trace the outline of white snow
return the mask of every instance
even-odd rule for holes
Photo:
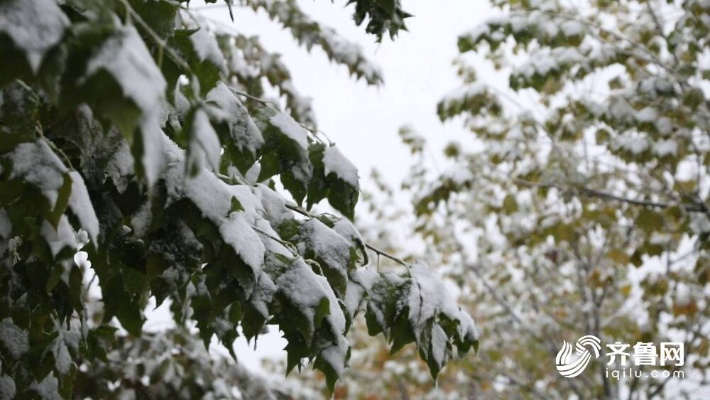
[[[0,378],[0,398],[13,399],[16,395],[16,386],[14,380],[10,377],[6,375],[2,375]]]
[[[520,15],[515,15],[510,17],[510,25],[511,29],[513,32],[518,33],[528,28],[529,24],[528,18],[524,16]]]
[[[445,108],[449,108],[453,104],[465,101],[473,98],[477,96],[486,94],[487,90],[488,90],[487,85],[479,82],[474,82],[476,83],[467,84],[460,87],[452,91],[445,95],[441,102]]]
[[[442,174],[442,179],[451,181],[457,185],[463,185],[472,182],[474,178],[472,171],[465,165],[453,165],[445,170]]]
[[[676,286],[675,303],[676,305],[682,307],[686,307],[691,304],[692,298],[690,287],[683,283],[678,283],[677,288]]]
[[[229,216],[218,228],[226,244],[230,245],[234,249],[236,253],[252,270],[256,277],[264,264],[265,247],[258,235],[246,220],[243,212],[232,212]]]
[[[15,1],[4,1],[0,3],[0,31],[9,36],[17,48],[24,51],[33,72],[37,73],[46,52],[58,44],[62,39],[70,21],[59,7],[56,1],[50,0],[19,0]]]
[[[610,114],[615,118],[623,120],[627,119],[635,114],[634,110],[625,99],[621,98],[614,98],[609,105]]]
[[[570,37],[577,36],[581,35],[584,30],[584,26],[581,22],[574,20],[568,20],[563,22],[560,26],[562,31],[565,36]]]
[[[220,119],[230,125],[230,131],[232,138],[232,143],[236,144],[240,150],[247,150],[255,155],[260,147],[265,143],[262,135],[245,108],[239,100],[225,84],[220,83],[207,94],[207,101],[217,107],[210,110]]]
[[[672,131],[672,123],[669,118],[666,117],[662,117],[657,120],[655,124],[657,129],[661,135],[669,135]]]
[[[142,237],[147,234],[150,227],[152,221],[152,217],[151,206],[150,202],[146,202],[132,215],[130,222],[130,227],[133,231],[133,234],[138,237]]]
[[[330,313],[327,318],[333,327],[340,332],[344,331],[345,323],[345,318],[338,304],[338,302],[326,278],[315,274],[310,267],[300,258],[293,262],[289,269],[280,276],[275,282],[281,293],[298,309],[305,315],[309,322],[308,331],[313,332],[315,328],[314,322],[315,312],[323,300],[329,301]]]
[[[157,180],[159,176],[163,171],[167,163],[165,148],[164,134],[160,128],[160,113],[152,113],[148,115],[145,115],[140,124],[142,134],[143,146],[143,152],[141,156],[141,162],[143,166],[146,180],[149,186],[152,186]]]
[[[76,265],[81,268],[89,268],[91,264],[88,260],[88,253],[87,253],[83,251],[78,251],[74,256],[73,258]]]
[[[637,155],[645,151],[649,146],[648,140],[644,137],[640,136],[624,136],[616,138],[616,143],[617,147],[628,151],[636,155]]]
[[[56,257],[61,250],[68,247],[75,249],[78,247],[75,234],[70,223],[65,215],[61,215],[57,228],[55,229],[48,221],[44,220],[41,227],[41,233],[49,246],[53,257]]]
[[[279,112],[270,118],[270,123],[276,127],[285,135],[298,144],[302,149],[307,150],[308,148],[307,135],[307,131],[302,127],[291,117],[284,113]]]
[[[448,290],[443,282],[435,276],[431,268],[423,264],[419,263],[411,266],[412,288],[409,296],[408,303],[410,310],[409,320],[413,325],[422,327],[429,320],[436,317],[439,312],[443,313],[453,320],[460,320],[460,312],[450,290]],[[418,340],[419,330],[414,330]]]
[[[87,77],[91,77],[100,70],[104,70],[111,74],[121,87],[126,97],[131,99],[145,113],[159,112],[164,99],[164,93],[167,85],[161,72],[158,68],[145,44],[134,27],[130,26],[125,26],[117,33],[104,42],[99,50],[89,61],[86,69]]]
[[[36,393],[43,400],[61,400],[61,397],[59,395],[59,389],[58,380],[54,377],[53,373],[49,373],[41,382],[33,382],[30,388],[30,390]]]
[[[63,338],[63,333],[60,332],[59,336],[54,339],[54,341],[50,344],[49,349],[53,353],[55,360],[55,367],[61,375],[66,375],[70,370],[73,363],[72,359],[66,344]]]
[[[438,325],[434,325],[432,330],[431,347],[431,352],[435,362],[439,367],[443,366],[446,361],[447,354],[448,340],[447,336],[443,329]]]
[[[544,21],[542,21],[540,29],[543,34],[548,38],[553,38],[558,36],[560,30],[557,23],[552,20],[548,18]]]
[[[358,170],[340,151],[336,146],[330,146],[325,149],[323,158],[325,173],[326,176],[333,173],[354,188],[359,189],[359,183]]]
[[[201,108],[195,111],[193,122],[191,143],[189,152],[191,157],[196,157],[197,164],[200,168],[203,164],[202,160],[206,160],[208,167],[215,171],[219,170],[221,147],[220,141],[206,113]]]
[[[380,68],[370,62],[363,54],[362,45],[348,40],[338,34],[335,30],[325,27],[321,27],[322,32],[318,37],[324,42],[323,47],[330,58],[336,62],[342,64],[347,64],[355,68],[356,74],[364,76],[368,82],[380,82],[382,79],[382,73]]]
[[[14,151],[8,156],[12,163],[12,171],[9,178],[12,179],[21,178],[39,188],[43,194],[49,201],[52,208],[55,207],[58,196],[58,190],[64,185],[64,175],[68,170],[57,156],[51,149],[44,139],[30,143],[22,143],[16,147]]]
[[[466,37],[471,41],[475,43],[482,37],[490,34],[490,27],[488,22],[484,24],[480,24],[466,34]]]
[[[339,235],[347,240],[353,246],[357,243],[364,243],[363,239],[356,227],[346,218],[341,218],[334,224],[333,229]]]
[[[328,266],[338,268],[340,273],[345,277],[347,273],[347,264],[343,264],[349,259],[350,253],[350,245],[345,239],[318,219],[312,219],[307,221],[302,225],[300,234],[299,236]]]
[[[467,84],[460,87],[451,92],[445,96],[445,99],[460,99],[471,98],[487,92],[488,88],[484,83],[478,82],[474,82],[476,83]]]
[[[29,351],[29,341],[28,334],[26,331],[15,325],[11,317],[5,317],[0,323],[0,344],[10,357],[16,360]]]
[[[122,141],[119,146],[119,148],[114,151],[105,169],[107,176],[111,178],[118,191],[122,194],[125,190],[129,181],[134,172],[133,159],[130,149],[126,141]]]
[[[366,268],[368,267],[351,271],[345,298],[346,307],[351,317],[357,312],[361,302],[366,293],[371,290],[372,286],[379,277],[378,272],[373,268]]]
[[[340,377],[344,369],[347,354],[350,347],[349,342],[342,336],[337,336],[337,343],[322,350],[320,355],[334,370],[337,376]]]
[[[651,122],[657,119],[657,113],[654,107],[646,107],[636,112],[636,117],[637,121],[642,122]]]
[[[265,212],[265,216],[272,225],[272,226],[276,228],[285,220],[294,218],[293,212],[286,207],[286,200],[279,194],[267,186],[259,184],[252,188],[253,193],[257,197]]]
[[[222,53],[219,48],[215,35],[207,30],[205,27],[201,27],[189,37],[198,58],[201,62],[208,61],[217,66],[223,71],[225,68],[225,61]]]
[[[227,187],[228,185],[220,180],[212,173],[203,169],[195,177],[189,178],[185,177],[184,172],[184,166],[181,161],[167,170],[166,176],[166,180],[168,192],[168,205],[185,197],[191,199],[202,213],[202,215],[212,221],[218,226],[225,217],[229,214],[231,207],[231,195]]]
[[[162,74],[136,29],[131,26],[125,26],[117,33],[105,41],[95,55],[89,60],[86,70],[86,78],[90,78],[101,70],[108,72],[121,88],[125,97],[133,101],[143,114],[138,122],[142,132],[143,152],[141,161],[144,168],[147,181],[151,185],[156,181],[165,164],[163,141],[163,134],[160,128],[165,100],[164,95],[167,85]]]
[[[89,235],[92,242],[96,245],[99,232],[99,222],[89,197],[88,192],[82,177],[77,171],[72,171],[68,173],[72,181],[72,187],[68,205],[71,210],[77,217],[81,226]]]
[[[653,150],[658,156],[662,157],[668,155],[675,156],[677,153],[678,145],[676,141],[672,139],[664,139],[656,142],[653,146]]]

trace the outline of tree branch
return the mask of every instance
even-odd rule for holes
[[[410,265],[401,259],[389,253],[367,243],[363,241],[363,245],[368,249],[397,263],[404,266],[408,269],[412,268]],[[294,204],[286,203],[286,207],[298,213],[311,218],[315,218],[317,217],[305,209],[299,206]]]
[[[563,191],[576,191],[583,195],[602,199],[616,201],[633,205],[655,208],[669,208],[675,206],[683,207],[687,212],[704,213],[708,213],[708,208],[704,204],[674,203],[657,202],[642,200],[632,199],[619,196],[606,192],[585,187],[566,187],[558,184],[533,182],[517,178],[512,178],[514,182],[520,185],[528,187],[533,187],[554,188]]]

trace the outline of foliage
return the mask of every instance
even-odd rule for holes
[[[495,1],[496,15],[458,38],[461,55],[455,62],[463,85],[440,101],[437,111],[442,121],[461,122],[474,134],[443,149],[451,167],[437,173],[427,167],[425,139],[410,130],[402,130],[402,138],[418,159],[403,186],[414,196],[415,229],[440,256],[441,270],[462,287],[471,312],[482,325],[483,345],[475,364],[465,360],[440,380],[439,390],[455,398],[707,398],[710,360],[709,338],[710,216],[708,197],[710,190],[710,60],[707,54],[710,7],[707,1],[607,1],[571,2],[544,0],[540,1]],[[561,377],[555,369],[555,356],[564,341],[573,342],[587,333],[601,337],[602,343],[684,342],[685,366],[636,366],[646,377],[614,379],[609,372],[622,368],[619,364],[608,365],[605,356],[593,362],[581,376],[571,379]],[[421,368],[408,357],[382,364],[376,344],[355,370],[371,369],[387,377],[387,371],[400,371],[386,380],[361,389],[353,378],[346,378],[347,399],[386,394],[391,398],[416,395],[428,384],[416,385]],[[685,379],[649,375],[652,370],[683,370]],[[385,187],[383,199],[373,201],[375,211],[392,202]],[[411,388],[402,396],[397,381]]]
[[[113,350],[107,354],[106,360],[96,360],[86,363],[77,371],[74,393],[75,398],[85,398],[90,395],[94,398],[109,399],[137,398],[208,399],[262,399],[267,400],[288,398],[280,389],[263,378],[249,373],[244,367],[230,359],[210,354],[199,339],[185,331],[165,331],[154,333],[146,333],[141,337],[119,336]]]
[[[149,346],[158,359],[173,342],[188,350],[176,363],[191,363],[195,342],[182,331],[151,337],[142,335],[147,300],[154,295],[158,305],[169,299],[174,319],[181,328],[195,322],[205,347],[214,337],[229,347],[240,331],[253,340],[270,324],[278,325],[288,343],[288,371],[308,361],[325,373],[331,390],[351,356],[347,335],[353,317],[362,309],[369,320],[371,333],[384,332],[395,348],[414,341],[435,376],[452,355],[463,355],[478,342],[474,323],[450,298],[440,299],[428,268],[418,263],[397,276],[357,266],[366,262],[365,245],[351,222],[359,192],[357,170],[332,144],[313,134],[302,123],[315,124],[309,105],[293,89],[287,68],[257,40],[200,17],[175,1],[9,0],[0,3],[0,128],[0,392],[3,398],[116,397],[115,378],[127,380],[126,395],[139,396],[147,390],[160,397],[199,393],[222,397],[216,386],[203,386],[199,380],[183,384],[186,394],[169,380],[154,386],[155,374],[166,372],[145,360],[129,375],[120,376],[133,360],[117,360],[116,352],[136,352]],[[376,84],[382,79],[355,47],[300,13],[293,1],[276,13],[279,2],[244,2],[245,6],[264,10],[285,25],[304,46],[321,46],[333,61],[346,63],[353,74]],[[370,18],[381,27],[367,28],[378,35],[403,28],[381,13]],[[299,205],[311,207],[324,199],[345,217],[313,214]],[[204,382],[218,367],[208,365],[197,374]],[[93,312],[92,290],[100,294],[99,312]],[[273,103],[259,98],[274,91],[282,97]],[[116,337],[116,324],[126,332]],[[382,4],[369,2],[366,11]]]

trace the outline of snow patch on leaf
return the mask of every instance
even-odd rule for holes
[[[201,109],[197,109],[193,116],[190,133],[191,143],[188,151],[190,160],[188,160],[189,165],[194,165],[199,168],[206,164],[211,170],[217,171],[219,167],[221,147],[220,141],[206,113]]]
[[[9,178],[14,179],[19,178],[37,187],[48,200],[52,208],[55,207],[58,197],[58,192],[64,184],[64,176],[68,171],[58,156],[54,153],[45,140],[41,139],[31,143],[22,143],[16,147],[14,151],[8,156],[12,164],[12,171]]]
[[[418,263],[411,267],[412,287],[409,297],[408,303],[410,312],[409,319],[415,326],[423,326],[428,321],[436,317],[440,311],[453,319],[457,319],[459,312],[458,306],[450,291],[442,281],[434,275],[433,270],[425,264]]]
[[[234,212],[220,225],[219,229],[225,242],[233,248],[238,256],[250,267],[255,275],[259,273],[264,261],[265,248],[260,238],[250,225],[246,220],[243,213],[238,212]]]
[[[66,216],[62,215],[60,218],[56,230],[48,221],[44,220],[41,227],[41,233],[50,248],[53,257],[57,256],[62,249],[66,248],[75,249],[79,247],[76,238],[76,236]]]
[[[334,173],[339,178],[347,183],[354,188],[359,188],[359,180],[357,168],[343,155],[337,147],[333,146],[330,146],[325,149],[323,159],[325,174],[327,177],[330,173]]]
[[[105,41],[97,52],[89,61],[86,71],[87,77],[94,76],[100,69],[109,72],[121,87],[125,96],[130,99],[146,114],[159,113],[164,101],[164,93],[167,85],[163,76],[142,39],[134,27],[130,26],[124,26],[117,33]]]
[[[88,233],[92,243],[96,244],[99,232],[99,222],[95,212],[82,176],[76,171],[72,171],[68,174],[72,180],[72,185],[71,194],[69,200],[69,207],[76,216],[82,228]]]
[[[286,207],[286,200],[279,194],[267,186],[259,184],[252,188],[253,193],[257,197],[265,212],[265,216],[274,228],[278,228],[285,220],[289,220],[294,218],[294,213]]]
[[[0,344],[5,352],[10,355],[11,359],[17,360],[29,351],[29,341],[28,332],[27,332],[14,324],[12,318],[8,317],[0,321]]]
[[[202,27],[189,37],[195,51],[200,62],[201,61],[208,61],[224,70],[225,68],[225,62],[214,34],[208,32],[206,28]]]
[[[216,87],[209,92],[206,97],[207,101],[216,105],[212,110],[218,119],[228,124],[230,129],[231,145],[235,146],[241,151],[246,150],[255,156],[257,152],[264,144],[264,139],[261,133],[246,109],[239,100],[224,83],[219,83]]]
[[[0,3],[0,31],[10,37],[17,48],[24,51],[33,72],[37,73],[44,57],[47,52],[61,41],[70,22],[55,0],[10,0]]]
[[[165,163],[163,140],[163,134],[160,128],[165,100],[166,81],[136,29],[131,26],[124,26],[104,42],[99,49],[88,62],[86,72],[86,78],[92,77],[100,71],[105,71],[110,74],[123,91],[123,95],[137,106],[141,113],[138,123],[142,133],[142,163],[147,181],[151,185],[155,182]]]
[[[291,117],[284,113],[278,112],[270,118],[270,123],[276,127],[285,135],[298,144],[298,146],[307,151],[308,147],[307,136],[307,131],[302,127]]]

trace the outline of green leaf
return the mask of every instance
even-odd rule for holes
[[[189,143],[187,153],[186,167],[190,176],[194,177],[203,168],[207,168],[213,171],[219,171],[220,155],[222,148],[218,137],[210,121],[206,112],[200,108],[198,108],[188,113],[186,118],[185,129]]]
[[[165,101],[166,82],[141,37],[133,26],[125,26],[118,29],[101,44],[88,61],[80,90],[87,94],[85,101],[89,102],[114,124],[128,140],[133,142],[132,153],[139,162],[135,164],[139,173],[145,177],[150,185],[154,183],[165,164],[162,133],[160,129],[160,120]],[[137,128],[139,135],[133,134]]]
[[[359,185],[357,169],[348,161],[344,157],[335,146],[326,146],[317,142],[309,147],[309,157],[313,167],[313,177],[308,187],[307,207],[310,208],[324,198],[328,198],[329,204],[353,221],[355,208],[359,195]]]
[[[206,26],[196,28],[174,30],[174,44],[185,56],[190,68],[190,71],[182,71],[183,74],[194,74],[193,76],[199,80],[199,95],[205,95],[217,85],[226,69],[226,63],[215,36]]]
[[[288,190],[300,205],[307,194],[307,189],[313,173],[313,169],[308,157],[308,138],[306,130],[289,116],[280,112],[266,111],[267,119],[262,130],[265,140],[265,144],[262,149],[261,169],[258,180],[263,181],[279,173],[283,186]]]
[[[516,199],[514,195],[510,194],[504,198],[504,199],[502,207],[504,214],[509,215],[510,215],[517,212],[518,210],[518,204]]]
[[[209,105],[213,107],[210,112],[214,128],[218,134],[221,142],[225,148],[225,152],[228,157],[226,161],[235,166],[242,174],[246,174],[249,169],[254,165],[264,143],[264,138],[246,108],[224,83],[220,83],[209,92],[206,98]]]

